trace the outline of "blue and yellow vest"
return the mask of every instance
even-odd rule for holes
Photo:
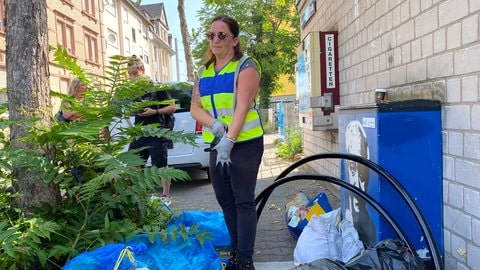
[[[198,70],[199,80],[199,90],[202,106],[210,115],[228,125],[232,123],[236,102],[236,82],[241,65],[250,57],[244,56],[239,60],[230,62],[218,72],[214,70],[214,62],[207,67],[202,67]],[[247,141],[256,138],[261,137],[264,133],[259,114],[254,100],[251,105],[247,113],[243,127],[237,137],[237,142]],[[203,138],[205,142],[209,143],[213,142],[214,136],[209,127],[203,126],[202,131]],[[260,73],[260,68],[258,64],[257,65]]]

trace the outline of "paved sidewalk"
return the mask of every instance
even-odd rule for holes
[[[309,197],[313,197],[322,191],[326,193],[329,200],[333,207],[338,207],[338,194],[333,194],[327,189],[325,184],[319,181],[307,180],[301,180],[287,183],[276,188],[269,198],[263,210],[257,225],[257,232],[254,259],[256,270],[280,270],[293,268],[293,252],[297,241],[291,236],[287,228],[285,220],[285,204],[294,198],[299,191],[304,191]],[[174,211],[179,213],[184,210],[196,210],[219,211],[220,208],[214,196],[210,182],[206,178],[206,173],[202,172],[191,172],[192,181],[173,183],[171,191],[172,199],[172,203],[171,207]],[[265,136],[265,150],[259,172],[257,186],[256,194],[258,194],[269,185],[284,169],[288,167],[291,163],[276,157],[276,148],[273,144],[275,140],[279,138],[277,134],[269,134]]]

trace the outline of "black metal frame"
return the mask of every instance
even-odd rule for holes
[[[337,159],[354,161],[367,167],[375,172],[388,182],[402,198],[406,202],[419,225],[425,238],[430,251],[433,262],[436,270],[443,270],[443,261],[438,249],[438,247],[431,230],[423,214],[416,203],[396,178],[380,166],[373,162],[360,156],[342,153],[322,153],[306,157],[294,163],[288,167],[267,187],[256,197],[257,213],[257,222],[260,217],[264,207],[268,199],[275,188],[286,183],[297,180],[318,180],[328,182],[345,188],[359,196],[372,206],[389,224],[397,234],[406,244],[412,251],[411,244],[408,240],[403,231],[387,211],[371,196],[357,187],[347,182],[335,177],[325,175],[299,174],[292,176],[286,176],[291,172],[302,165],[312,161],[326,159]]]

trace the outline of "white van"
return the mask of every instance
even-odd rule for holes
[[[197,168],[206,170],[208,175],[209,161],[209,153],[204,151],[204,149],[209,148],[209,144],[204,143],[202,136],[202,126],[193,119],[190,114],[190,106],[193,84],[191,82],[191,88],[187,91],[174,89],[176,90],[170,91],[169,92],[171,96],[175,101],[176,106],[174,131],[182,131],[186,133],[194,133],[196,138],[195,139],[197,146],[193,146],[189,144],[177,143],[174,144],[173,149],[169,149],[168,156],[168,163],[170,167],[181,169]]]

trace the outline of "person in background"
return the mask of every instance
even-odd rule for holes
[[[136,149],[147,146],[147,148],[139,152],[140,157],[146,160],[151,157],[152,166],[155,166],[159,168],[167,168],[168,162],[168,138],[150,137],[142,137],[130,143],[129,150]],[[175,113],[176,107],[172,99],[171,103],[160,108],[156,106],[144,108],[143,110],[135,115],[135,124],[147,125],[157,123],[161,125],[162,124],[160,115]],[[133,78],[145,76],[145,70],[144,65],[141,59],[134,55],[133,55],[128,63],[128,74],[130,78]],[[171,98],[167,91],[158,91],[153,93],[148,93],[141,97],[142,100],[153,100],[158,101],[171,100]],[[171,202],[170,197],[170,180],[162,179],[162,200],[169,206]]]
[[[87,90],[87,87],[83,84],[81,80],[77,79],[74,79],[71,83],[68,89],[68,95],[75,98],[78,102],[82,103],[84,99],[84,95]],[[65,121],[69,122],[77,120],[82,118],[81,114],[75,111],[71,111],[67,109],[71,106],[70,102],[66,101],[62,101],[61,108],[59,112],[59,117],[64,119],[58,119],[61,121]]]
[[[61,107],[59,111],[56,116],[57,117],[57,121],[62,122],[70,122],[79,120],[83,118],[83,117],[79,112],[70,110],[69,109],[72,105],[69,101],[65,100],[61,102]],[[78,102],[83,103],[84,99],[85,92],[87,91],[87,87],[82,83],[82,81],[76,78],[77,79],[73,79],[68,89],[68,95],[75,98]],[[70,170],[72,175],[77,182],[83,182],[86,170],[85,166],[81,165],[77,166],[73,166]]]
[[[263,138],[264,133],[259,113],[256,107],[255,99],[259,90],[260,80],[260,67],[255,60],[245,55],[241,46],[239,37],[240,29],[236,20],[226,15],[219,15],[212,20],[210,30],[206,35],[210,43],[203,65],[199,68],[192,95],[191,108],[191,114],[203,127],[202,136],[206,143],[211,143],[210,164],[210,171],[212,183],[216,198],[222,209],[231,240],[232,252],[226,269],[254,269],[253,258],[257,219],[256,215],[255,192],[258,171],[264,151]]]

